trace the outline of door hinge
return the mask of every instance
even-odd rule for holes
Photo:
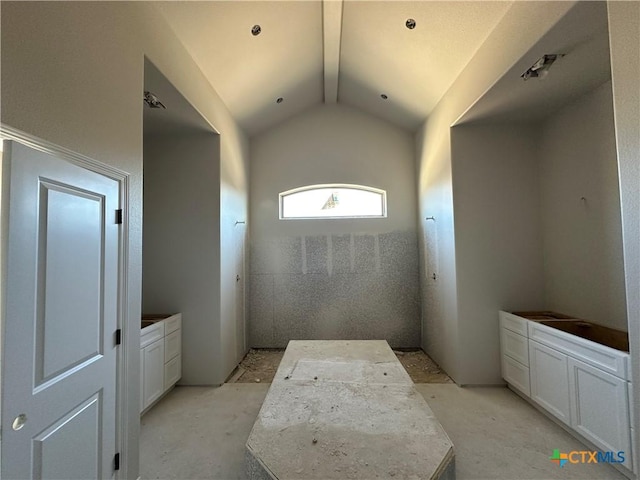
[[[120,468],[120,453],[116,453],[114,457],[114,471],[118,471]]]
[[[123,222],[123,210],[121,209],[119,209],[115,211],[115,223],[118,224],[122,224]]]
[[[115,333],[115,345],[121,345],[122,341],[122,331],[121,329],[117,329]]]

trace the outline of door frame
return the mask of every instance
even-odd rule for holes
[[[117,328],[122,330],[122,338],[127,339],[129,334],[135,334],[135,329],[129,328],[130,322],[128,308],[129,262],[129,196],[130,174],[126,172],[14,128],[0,122],[0,140],[8,140],[17,142],[38,151],[53,155],[70,163],[118,182],[119,188],[119,208],[123,210],[122,223],[118,236],[118,287]],[[127,411],[127,398],[129,390],[136,388],[137,382],[132,382],[127,372],[131,372],[134,366],[134,360],[125,347],[129,342],[123,341],[116,353],[116,450],[121,456],[120,470],[115,472],[115,479],[119,478],[119,472],[126,472],[128,432],[131,428]],[[2,392],[2,352],[5,317],[4,302],[5,297],[6,275],[1,271],[2,297],[3,301],[0,313],[0,393]],[[2,212],[8,211],[9,190],[5,187],[9,185],[10,175],[2,177]],[[0,254],[2,258],[2,265],[7,265],[6,234]],[[8,227],[8,216],[3,213],[0,217],[3,233]],[[2,401],[0,394],[0,406]]]

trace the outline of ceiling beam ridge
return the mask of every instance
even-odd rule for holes
[[[340,62],[341,41],[343,6],[343,0],[323,0],[322,4],[323,12],[323,50],[324,72],[324,103],[337,103],[338,95],[338,85]]]

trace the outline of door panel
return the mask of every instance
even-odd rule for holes
[[[119,186],[118,182],[53,156],[10,141],[2,165],[10,176],[10,203],[3,208],[8,209],[6,284],[2,373],[2,478],[111,478],[115,451],[116,351],[114,335],[117,325],[119,228],[115,223],[115,212],[119,203]],[[13,429],[13,420],[22,414],[27,418],[20,430]]]
[[[54,377],[58,377],[81,364],[96,358],[101,352],[103,324],[101,312],[102,292],[101,283],[103,258],[102,251],[104,215],[104,198],[100,196],[91,196],[80,191],[46,182],[40,182],[40,227],[38,231],[39,252],[38,269],[39,295],[36,313],[36,387]],[[73,332],[73,342],[68,342],[70,330]],[[82,317],[84,322],[74,322],[76,316]]]
[[[101,403],[99,394],[96,394],[49,427],[41,434],[36,436],[33,443],[33,466],[34,478],[52,479],[77,478],[98,478],[100,474],[101,437],[95,434],[99,429]],[[61,459],[74,459],[74,461],[61,461]]]

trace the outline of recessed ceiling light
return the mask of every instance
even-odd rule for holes
[[[382,94],[380,95],[383,100],[387,100],[388,98],[389,97],[385,94]]]
[[[415,28],[416,26],[416,22],[414,19],[410,18],[406,20],[405,24],[407,28],[411,30]]]
[[[278,99],[277,97],[276,103],[279,104],[283,102],[283,97],[279,97]]]
[[[251,32],[253,36],[256,36],[260,34],[261,32],[261,26],[257,24],[251,28]]]

